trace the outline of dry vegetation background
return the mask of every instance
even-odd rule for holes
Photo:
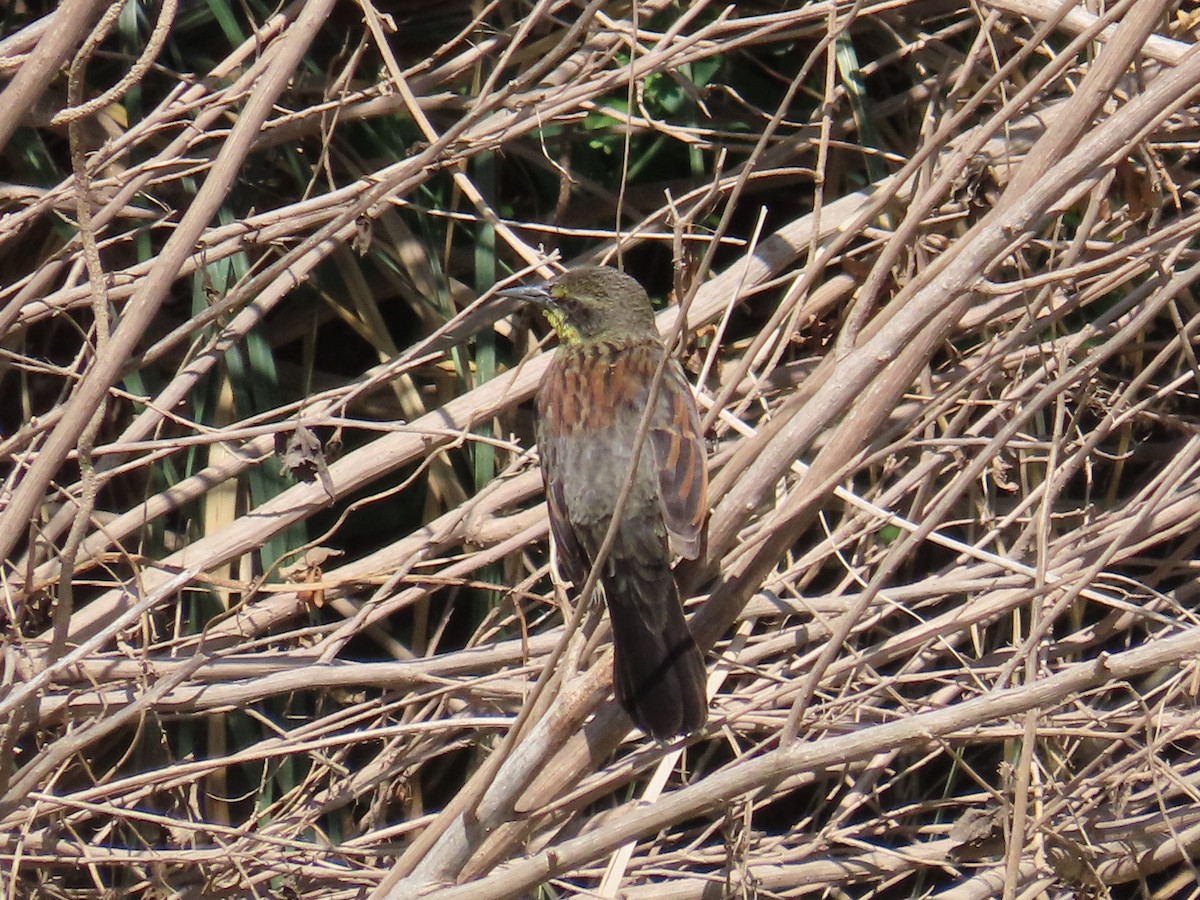
[[[1200,897],[1197,567],[1200,480],[1198,21],[1190,1],[836,0],[802,3],[440,2],[88,0],[18,0],[0,13],[0,540],[3,653],[0,693],[0,884],[6,897],[872,897],[1007,898]],[[680,570],[697,636],[710,647],[710,728],[670,747],[644,740],[611,702],[605,621],[594,614],[575,624],[552,584],[528,402],[546,365],[543,324],[487,300],[495,283],[549,275],[562,264],[617,260],[650,287],[707,410],[715,487],[707,560]]]

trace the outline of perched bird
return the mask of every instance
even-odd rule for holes
[[[687,626],[671,566],[671,554],[694,559],[700,552],[707,516],[707,469],[699,418],[692,392],[677,361],[666,360],[636,464],[633,458],[637,433],[650,404],[653,382],[666,354],[646,291],[632,278],[607,266],[574,269],[546,284],[502,292],[540,305],[561,341],[537,395],[538,440],[552,532],[563,574],[581,589],[604,540],[624,485],[633,478],[613,543],[599,576],[612,623],[616,696],[636,724],[653,737],[663,739],[700,729],[707,720],[704,660]]]

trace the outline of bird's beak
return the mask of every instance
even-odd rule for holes
[[[493,314],[499,319],[519,312],[529,304],[533,304],[543,311],[549,309],[551,298],[548,283],[529,285],[521,285],[496,291],[488,302],[492,309]]]
[[[496,292],[496,296],[528,303],[533,303],[543,307],[550,305],[552,301],[550,290],[550,281],[539,284],[513,287]]]

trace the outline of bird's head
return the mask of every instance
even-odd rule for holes
[[[537,303],[563,343],[576,344],[595,340],[628,339],[642,340],[657,336],[653,311],[647,293],[636,280],[610,267],[586,267],[571,270],[552,280],[539,285],[504,290],[501,294]]]

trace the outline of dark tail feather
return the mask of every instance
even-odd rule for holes
[[[617,698],[636,724],[646,733],[661,740],[698,730],[707,722],[706,672],[703,658],[688,628],[673,580],[668,570],[665,581],[651,586],[630,577],[619,578],[620,584],[605,584],[605,590],[614,636],[614,678]]]

